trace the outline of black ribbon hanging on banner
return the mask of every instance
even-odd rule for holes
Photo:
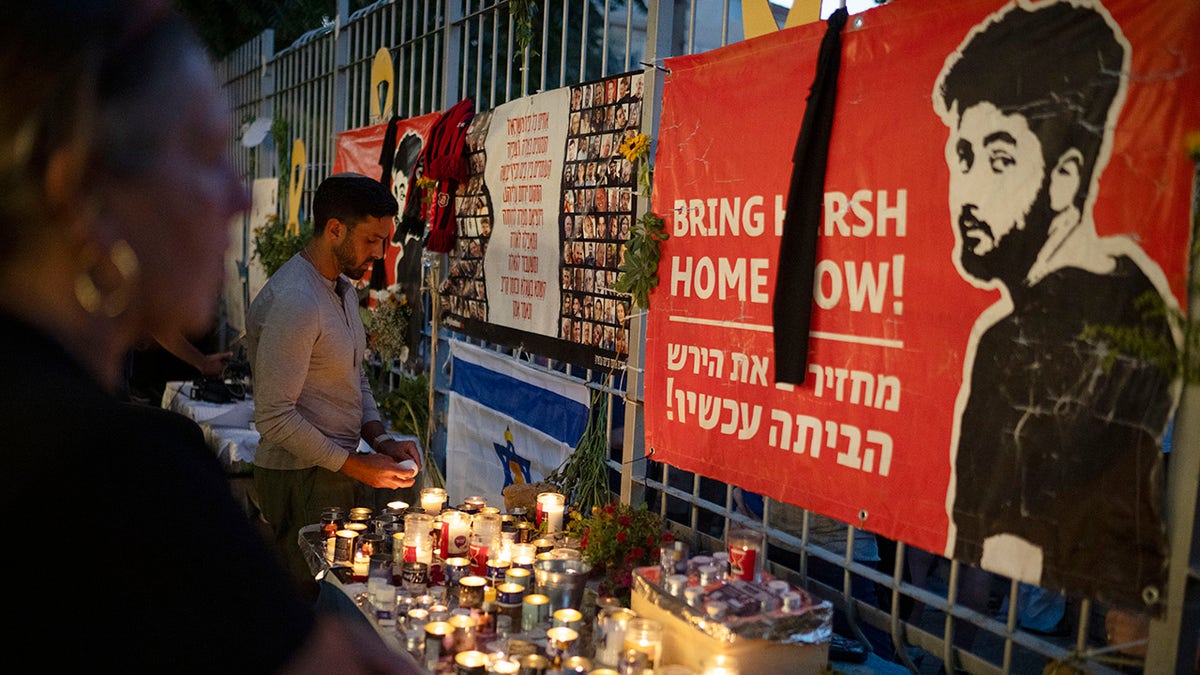
[[[778,260],[778,272],[773,303],[775,381],[802,384],[806,378],[818,234],[821,223],[823,196],[829,145],[834,118],[841,47],[841,34],[849,15],[844,7],[834,11],[827,20],[827,29],[820,46],[816,70],[793,157],[793,170],[789,188]]]

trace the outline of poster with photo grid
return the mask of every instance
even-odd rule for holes
[[[637,167],[618,152],[621,143],[641,132],[643,73],[635,72],[533,95],[475,114],[466,134],[470,178],[460,186],[456,196],[457,242],[440,288],[445,328],[583,366],[622,369],[628,350],[630,297],[615,290],[627,238],[638,209]]]

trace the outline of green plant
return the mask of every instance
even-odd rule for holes
[[[529,56],[537,54],[530,49],[530,45],[533,39],[533,23],[538,11],[538,3],[534,0],[510,0],[509,7],[510,16],[514,27],[513,38],[517,48],[514,59],[521,59],[521,92],[525,91]]]
[[[416,436],[420,441],[423,452],[423,469],[428,486],[445,488],[445,480],[431,451],[430,444],[429,381],[427,374],[421,373],[413,377],[401,377],[395,387],[385,390],[381,383],[373,383],[374,394],[380,414],[388,421],[390,430],[399,434]]]
[[[635,305],[646,309],[649,304],[648,293],[659,284],[657,271],[661,255],[661,243],[668,238],[663,218],[648,210],[631,227],[622,264],[618,267],[620,275],[614,287],[618,291],[630,294]],[[648,160],[649,140],[644,134],[639,134],[624,141],[618,150],[630,162],[642,161],[638,169],[638,181],[642,195],[650,200],[653,171]]]
[[[583,559],[591,563],[596,574],[600,577],[599,592],[602,596],[612,596],[622,600],[627,606],[630,595],[633,569],[659,563],[661,545],[673,541],[673,536],[665,529],[663,517],[649,510],[644,502],[636,507],[621,503],[610,503],[593,508],[590,516],[572,519],[568,531],[580,534]]]
[[[553,471],[546,477],[546,481],[555,484],[577,510],[586,514],[595,506],[608,503],[611,499],[608,484],[608,470],[606,462],[608,450],[608,393],[600,389],[593,389],[590,396],[589,420],[581,437],[572,453]]]
[[[272,275],[289,259],[303,248],[311,236],[312,226],[310,222],[301,223],[299,236],[289,233],[285,222],[276,215],[270,215],[265,223],[253,230],[254,257],[260,261],[268,277]]]

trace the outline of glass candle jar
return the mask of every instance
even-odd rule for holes
[[[727,545],[730,567],[730,577],[754,582],[758,577],[763,560],[763,534],[757,531],[746,528],[731,529],[727,536]]]
[[[446,501],[447,495],[445,489],[436,487],[428,487],[422,489],[420,493],[420,506],[425,512],[431,516],[440,514]]]
[[[462,511],[448,510],[441,513],[441,547],[442,557],[446,558],[462,556],[468,554],[471,525],[470,516]]]
[[[492,548],[498,544],[502,521],[500,514],[485,513],[481,512],[472,517],[469,551],[469,556],[472,562],[472,573],[481,576],[486,575],[488,562]]]
[[[544,492],[538,494],[536,500],[536,523],[540,526],[545,524],[545,532],[549,534],[561,531],[563,527],[563,519],[565,508],[565,495],[555,492]]]
[[[656,620],[644,617],[636,617],[628,621],[625,634],[624,647],[628,650],[635,650],[646,656],[646,667],[653,670],[661,661],[663,646],[664,632],[662,623]]]

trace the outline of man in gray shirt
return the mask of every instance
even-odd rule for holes
[[[415,443],[393,439],[382,422],[363,367],[366,339],[352,280],[361,279],[383,255],[399,205],[383,184],[360,174],[337,174],[320,183],[313,200],[314,237],[272,276],[250,306],[247,324],[249,355],[254,380],[255,424],[262,437],[255,455],[254,479],[263,517],[272,528],[277,546],[298,581],[311,590],[313,577],[298,545],[299,528],[319,522],[321,509],[331,506],[349,508],[363,504],[369,488],[400,488],[412,486],[421,458]],[[358,453],[359,439],[365,440],[375,452]],[[412,459],[414,467],[399,464]]]

